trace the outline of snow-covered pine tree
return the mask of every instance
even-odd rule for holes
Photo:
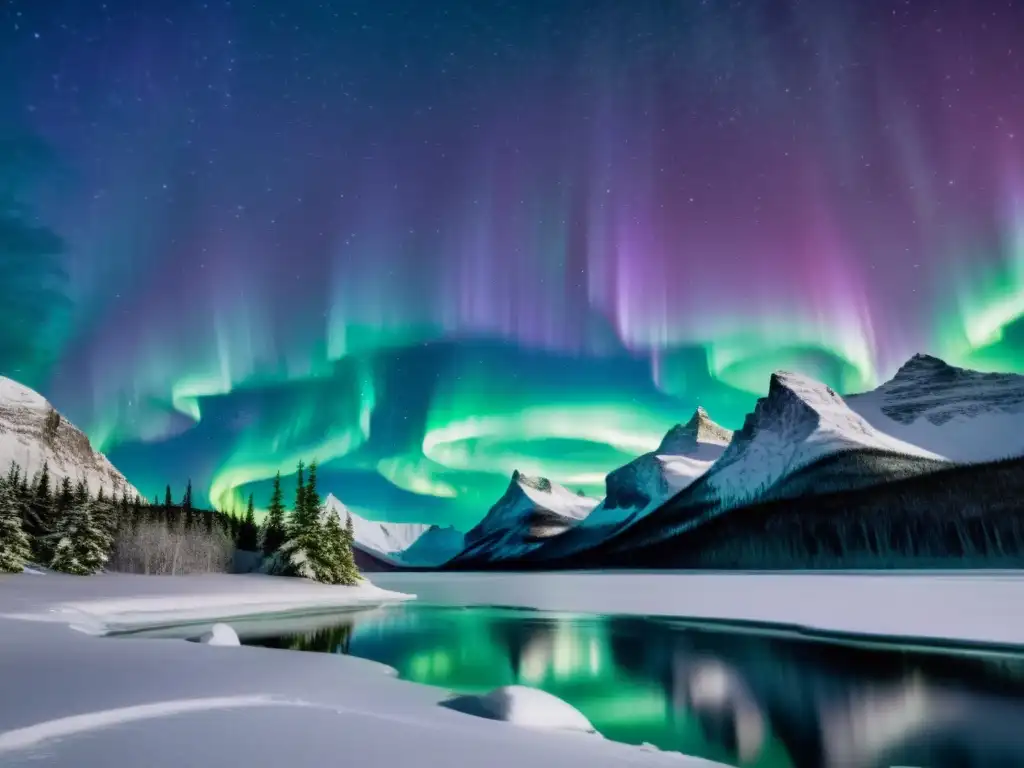
[[[304,462],[299,461],[297,471],[297,475],[296,494],[294,508],[289,524],[289,537],[299,524],[306,512],[306,506],[304,501],[305,485],[304,473],[305,467]]]
[[[97,518],[103,515],[106,503],[101,494],[98,498],[85,504],[76,503],[58,523],[55,535],[56,542],[50,566],[55,570],[78,575],[87,575],[95,573],[102,568],[108,558],[112,541],[108,530]]]
[[[47,562],[52,555],[53,534],[58,520],[55,508],[55,501],[48,464],[44,462],[42,466],[34,475],[29,486],[28,496],[22,499],[22,527],[30,538],[33,559],[38,562]]]
[[[336,569],[326,537],[324,508],[317,486],[317,463],[314,459],[309,466],[306,488],[304,495],[304,502],[311,520],[311,529],[316,535],[315,558],[319,572],[318,580],[328,583],[334,583]]]
[[[9,479],[0,482],[0,573],[19,573],[30,557],[30,539],[22,528],[21,511],[17,495],[17,485],[12,486]]]
[[[89,510],[94,522],[104,530],[108,536],[112,539],[118,527],[119,517],[119,507],[115,496],[108,498],[102,486],[94,499],[87,499],[85,505]]]
[[[54,500],[54,505],[55,519],[59,519],[70,507],[74,500],[74,490],[69,475],[62,478]]]
[[[354,528],[351,513],[346,511],[346,521],[343,536],[340,563],[341,578],[339,583],[350,586],[357,585],[361,579],[360,573],[355,561],[354,552]]]
[[[89,489],[84,478],[81,478],[76,485],[74,495],[74,501],[77,503],[84,503],[88,501],[90,497]]]
[[[285,511],[279,471],[275,477],[262,540],[262,549],[264,556],[270,557],[278,551],[287,538]]]
[[[320,499],[316,487],[316,465],[314,461],[309,468],[309,477],[304,485],[300,483],[297,490],[296,507],[289,533],[289,540],[280,548],[287,561],[286,573],[333,584],[334,571],[321,517]],[[299,466],[300,480],[303,466],[301,462]]]
[[[324,533],[325,543],[331,568],[331,584],[344,584],[346,576],[344,566],[345,534],[338,514],[336,509],[332,508],[327,513],[324,525]]]

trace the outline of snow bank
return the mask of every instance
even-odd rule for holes
[[[596,729],[580,711],[560,698],[539,689],[518,685],[500,687],[482,695],[460,696],[445,703],[447,707],[469,714],[475,714],[526,728],[549,730],[573,731],[596,734]]]
[[[45,595],[69,594],[94,589],[96,593],[59,603],[36,602],[33,610],[7,616],[27,620],[65,622],[84,632],[94,634],[125,631],[172,624],[178,625],[224,621],[252,616],[304,615],[378,606],[390,602],[414,599],[415,595],[398,593],[381,589],[366,581],[355,587],[325,585],[306,580],[258,575],[232,576],[175,577],[131,576],[124,573],[79,579],[84,582],[84,590],[76,590],[64,579],[52,589],[32,590]],[[135,595],[132,591],[136,585],[151,594]],[[110,594],[134,595],[110,598]]]
[[[209,645],[218,646],[241,646],[239,637],[232,627],[223,623],[217,623],[212,626],[210,631],[205,633],[200,637],[199,642]]]

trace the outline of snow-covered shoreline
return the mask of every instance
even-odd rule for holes
[[[384,590],[367,581],[356,587],[331,586],[300,579],[287,579],[254,574],[242,576],[210,575],[183,577],[161,577],[109,574],[77,579],[61,584],[60,593],[69,597],[49,604],[41,597],[50,591],[55,573],[26,586],[27,610],[10,612],[3,611],[0,599],[0,615],[17,619],[66,623],[81,631],[98,634],[151,627],[234,620],[255,616],[305,615],[371,607],[413,599],[415,595]],[[33,605],[33,594],[40,597]]]
[[[580,768],[671,766],[678,768],[713,768],[717,763],[608,741],[588,734],[546,732],[475,717],[441,706],[451,692],[397,679],[381,664],[343,655],[292,652],[251,646],[230,648],[174,640],[133,638],[108,639],[69,629],[86,621],[93,630],[263,614],[269,609],[314,613],[334,605],[336,610],[410,598],[384,589],[329,587],[293,580],[254,576],[149,577],[111,574],[84,578],[50,573],[0,577],[0,675],[5,691],[0,700],[0,764],[100,768],[140,765],[157,768],[245,765],[249,768],[329,765],[346,755],[365,768],[478,766],[512,768],[527,764]]]
[[[351,589],[263,576],[152,577],[112,574],[81,578],[52,573],[0,577],[0,674],[6,696],[0,698],[0,763],[6,765],[103,766],[263,766],[328,764],[342,748],[368,768],[413,764],[420,768],[479,765],[483,754],[489,768],[512,768],[530,762],[574,768],[614,766],[714,766],[708,761],[644,749],[582,734],[529,730],[471,716],[441,705],[451,692],[396,679],[384,665],[344,655],[292,652],[251,646],[230,648],[158,638],[100,638],[95,633],[275,615],[306,616],[411,599],[437,604],[510,606],[568,613],[647,614],[701,620],[761,622],[864,635],[1024,645],[1024,621],[1012,609],[1024,599],[1024,576],[1021,572],[896,574],[617,573],[375,573],[375,584]]]

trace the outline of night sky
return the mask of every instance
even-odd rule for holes
[[[599,495],[606,472],[658,443],[663,433],[700,403],[723,425],[737,428],[775,368],[797,369],[848,393],[877,385],[918,350],[978,368],[1024,371],[1024,3],[1008,0],[533,0],[2,0],[0,22],[0,288],[7,338],[0,346],[0,371],[42,390],[149,496],[192,477],[198,495],[227,508],[252,489],[265,505],[268,478],[318,458],[323,488],[373,518],[472,525],[500,493],[515,467]]]

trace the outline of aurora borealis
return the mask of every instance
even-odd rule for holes
[[[798,369],[848,393],[876,385],[918,350],[981,369],[1024,369],[1024,7],[996,1],[544,0],[251,0],[10,0],[0,11],[0,192],[25,206],[16,216],[62,239],[60,297],[41,257],[26,268],[23,248],[0,217],[0,276],[7,334],[33,343],[0,345],[0,372],[41,389],[149,496],[188,479],[222,508],[253,489],[264,504],[268,478],[303,458],[320,460],[322,485],[368,517],[472,525],[501,492],[515,467],[597,494],[609,470],[648,449],[698,404],[735,429],[776,368]]]

